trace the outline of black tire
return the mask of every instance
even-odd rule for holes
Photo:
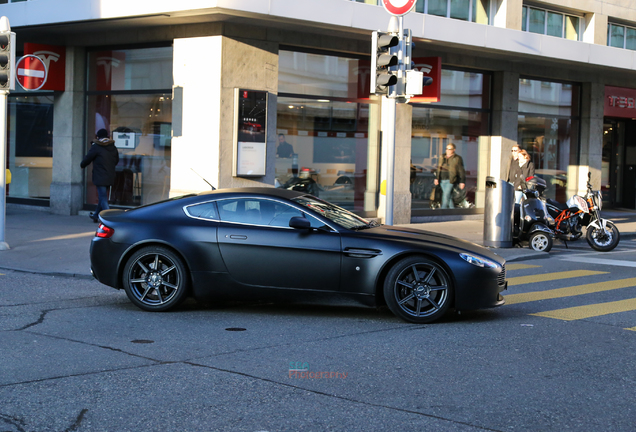
[[[452,302],[454,292],[450,276],[439,264],[427,258],[419,256],[411,256],[403,259],[393,266],[386,278],[383,289],[385,300],[390,310],[397,316],[408,322],[421,324],[433,322],[443,316]]]
[[[605,232],[601,229],[588,226],[586,236],[588,244],[595,250],[605,252],[613,250],[618,244],[620,240],[620,234],[616,226],[612,222],[606,221],[606,230]]]
[[[550,235],[543,231],[536,231],[531,234],[528,241],[529,243],[529,247],[535,251],[548,252],[550,251],[553,245],[553,241]]]
[[[130,257],[125,266],[123,274],[123,284],[127,295],[131,302],[141,309],[148,311],[166,311],[179,305],[187,296],[189,288],[189,280],[184,263],[179,256],[167,248],[159,246],[150,246],[139,250]]]

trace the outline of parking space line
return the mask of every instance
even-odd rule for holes
[[[512,286],[526,284],[530,283],[550,281],[570,278],[605,274],[609,273],[607,272],[584,270],[576,270],[572,271],[567,271],[526,276],[508,278],[508,286]]]
[[[515,270],[527,269],[532,268],[536,268],[543,267],[539,265],[521,264],[512,263],[510,264],[506,264],[506,271]]]
[[[523,303],[549,299],[553,299],[595,293],[617,289],[632,287],[636,287],[636,278],[627,278],[618,280],[574,286],[542,291],[538,291],[526,293],[514,294],[505,295],[507,305]]]
[[[535,313],[531,314],[531,315],[570,321],[606,315],[623,312],[636,310],[636,298],[624,300],[605,303],[600,303],[588,305]]]

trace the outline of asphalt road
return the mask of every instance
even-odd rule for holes
[[[131,305],[124,294],[87,279],[63,278],[5,271],[0,277],[0,431],[403,431],[634,431],[636,424],[635,392],[636,374],[636,241],[624,241],[613,253],[595,253],[584,241],[567,249],[557,244],[549,259],[508,263],[508,303],[499,309],[449,314],[439,323],[421,326],[404,323],[386,311],[347,305],[252,304],[248,303],[203,304],[190,301],[173,313],[145,313]]]

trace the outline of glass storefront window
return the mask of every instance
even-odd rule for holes
[[[569,166],[577,164],[579,136],[579,105],[580,89],[579,85],[526,79],[521,79],[519,89],[518,144],[528,152],[535,167],[535,173],[543,178],[549,184],[545,195],[560,202],[565,202]]]
[[[50,187],[52,179],[53,125],[53,95],[10,95],[8,99],[8,139],[7,143],[8,165],[11,172],[12,180],[8,188],[8,197],[48,200],[50,196]]]
[[[323,101],[279,96],[277,111],[277,130],[278,136],[276,164],[276,182],[278,187],[305,191],[347,209],[364,212],[364,192],[366,188],[367,156],[368,150],[369,104],[328,101]]]
[[[368,161],[371,145],[377,146],[377,139],[369,140],[370,130],[373,137],[378,126],[369,125],[371,103],[359,102],[360,98],[368,98],[368,83],[364,89],[364,76],[368,77],[369,61],[312,53],[279,51],[279,76],[277,106],[277,129],[276,186],[308,192],[355,212],[374,217],[377,207],[374,193],[368,193],[367,181],[377,183],[377,179],[366,178],[370,162],[376,169],[380,161]]]
[[[93,140],[97,130],[106,129],[118,148],[120,157],[115,182],[110,191],[110,205],[129,207],[151,203],[168,198],[170,186],[172,111],[172,47],[108,51],[110,60],[106,61],[104,51],[89,53],[89,90],[87,94],[87,142]],[[86,205],[94,205],[97,200],[96,189],[92,183],[92,164],[86,168]]]
[[[411,173],[412,215],[423,215],[432,210],[439,211],[440,203],[439,197],[431,196],[435,188],[434,182],[439,165],[445,154],[445,149],[448,144],[456,145],[455,154],[462,156],[466,177],[465,190],[467,199],[460,208],[469,208],[474,205],[477,188],[477,178],[479,162],[479,137],[490,135],[490,75],[477,72],[442,69],[442,77],[440,102],[428,105],[413,105],[411,152]]]
[[[88,55],[88,91],[148,90],[159,89],[168,89],[172,87],[172,47],[158,47],[156,48],[92,51]]]

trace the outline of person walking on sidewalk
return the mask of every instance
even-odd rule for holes
[[[456,146],[452,143],[446,144],[446,151],[445,156],[441,157],[437,172],[437,177],[434,181],[435,186],[440,184],[442,189],[442,200],[441,209],[451,208],[455,208],[452,197],[453,188],[456,187],[463,191],[465,187],[466,176],[462,156],[455,154]]]
[[[511,178],[509,180],[513,185],[515,192],[515,203],[520,203],[523,195],[523,192],[526,188],[526,178],[534,176],[535,172],[535,168],[534,165],[530,159],[530,156],[525,149],[519,149],[517,152],[517,161],[513,160],[511,163],[510,174]],[[514,171],[512,170],[514,165]]]
[[[119,153],[108,133],[104,128],[97,131],[96,140],[92,141],[91,148],[80,164],[82,169],[93,162],[92,179],[92,183],[96,186],[98,195],[98,202],[95,211],[89,215],[96,224],[98,221],[98,216],[101,211],[109,209],[108,198],[108,189],[115,183],[116,167],[119,161]]]

